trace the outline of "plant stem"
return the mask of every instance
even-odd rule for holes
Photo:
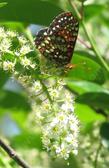
[[[108,73],[109,73],[109,67],[105,61],[104,60],[99,51],[95,45],[88,32],[87,31],[86,27],[84,23],[84,21],[81,22],[81,23],[84,31],[91,45],[92,49],[99,61],[103,66]]]
[[[53,101],[54,100],[52,100],[50,95],[48,91],[48,89],[42,80],[40,78],[40,82],[42,85],[43,89],[46,93],[47,97],[52,105]]]
[[[18,156],[14,150],[1,139],[0,140],[0,146],[3,150],[4,148],[4,152],[5,150],[6,152],[17,164],[23,168],[30,168],[30,167],[23,159]]]
[[[32,35],[29,29],[28,29],[25,31],[24,32],[28,38],[36,53],[38,56],[37,51],[34,44],[34,40]],[[48,99],[51,104],[53,102],[47,88],[43,81],[43,79],[39,78],[41,79],[39,79],[44,91],[45,91]]]
[[[76,15],[77,15],[78,19],[81,20],[82,18],[75,4],[71,2],[73,1],[69,0],[68,1],[70,5],[71,5],[74,10]]]
[[[90,49],[92,49],[91,46],[90,46],[84,42],[81,38],[78,37],[78,41],[88,49],[92,50]]]
[[[75,12],[75,13],[77,16],[80,21],[81,19],[81,23],[84,31],[91,45],[91,47],[93,51],[98,59],[98,60],[107,72],[109,73],[109,66],[108,65],[104,60],[96,46],[95,47],[94,40],[92,40],[92,39],[88,32],[83,20],[82,19],[82,18],[75,4],[71,2],[73,1],[69,0],[68,0],[70,4]]]

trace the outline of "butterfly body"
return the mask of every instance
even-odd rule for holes
[[[79,24],[77,20],[72,14],[71,12],[64,12],[56,17],[53,21],[48,28],[43,29],[39,31],[36,37],[35,43],[41,54],[45,57],[53,62],[56,66],[61,67],[65,66],[70,63],[74,49],[75,43],[77,38],[79,26]]]

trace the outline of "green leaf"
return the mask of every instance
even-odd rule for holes
[[[76,103],[75,110],[76,115],[77,115],[81,122],[86,123],[90,123],[98,120],[103,121],[104,121],[105,118],[101,115],[96,113],[93,109],[86,105],[82,104]]]
[[[86,104],[95,108],[106,110],[107,109],[108,111],[109,107],[109,93],[107,92],[88,92],[90,93],[86,93],[77,97],[76,100],[76,102],[83,104]]]
[[[39,133],[35,133],[27,131],[22,132],[20,135],[15,136],[12,138],[11,139],[11,143],[14,148],[21,148],[26,149],[24,148],[30,149],[28,148],[32,149],[30,148],[36,148],[40,150],[42,150],[41,135]]]
[[[6,4],[7,6],[7,2],[3,2],[1,3],[0,4],[0,8],[5,6]]]
[[[72,168],[82,168],[84,167],[80,164],[79,159],[79,158],[72,155],[71,155],[69,159],[68,160],[60,159],[59,158],[54,160],[52,159],[50,163],[51,167],[50,165],[50,168],[59,168],[57,167],[62,168],[69,168],[67,167]],[[69,167],[68,165],[69,162]]]
[[[105,122],[103,123],[102,124],[100,130],[100,134],[102,138],[102,142],[104,146],[109,148],[109,122]]]
[[[10,109],[11,111],[11,107],[13,109],[18,109],[20,110],[18,111],[23,110],[27,112],[31,111],[30,110],[30,106],[28,102],[28,99],[24,96],[20,94],[15,93],[13,92],[0,90],[0,104],[1,108],[5,108],[9,110]]]
[[[96,58],[94,54],[90,53],[90,51],[86,50],[88,51],[78,50],[74,52],[77,53],[75,54],[82,56],[82,57],[86,57],[92,60],[98,64],[102,66],[98,59]],[[106,70],[105,72],[103,68],[98,72],[100,73],[97,73],[97,75],[94,81],[97,83],[103,84],[104,83],[106,79],[108,74],[106,74]]]
[[[5,72],[1,69],[0,70],[0,88],[3,87],[3,86],[8,79],[9,78],[9,74]]]
[[[76,65],[76,67],[68,72],[67,77],[69,77],[74,80],[80,79],[87,80],[95,80],[98,76],[99,73],[101,77],[103,76],[103,72],[102,68],[98,63],[91,59],[84,56],[78,55],[79,54],[74,54],[73,58],[72,59],[72,63]]]
[[[69,81],[71,80],[67,81],[67,85],[71,90],[76,92],[80,94],[86,93],[89,92],[105,92],[109,94],[109,91],[103,88],[102,86],[92,82],[86,81]]]
[[[0,22],[0,26],[7,28],[5,29],[10,29],[16,32],[22,33],[23,31],[24,33],[24,28],[27,27],[27,24],[26,24],[19,22]]]
[[[0,10],[0,21],[14,21],[28,23],[33,23],[43,25],[49,25],[52,20],[53,20],[54,16],[55,16],[63,11],[62,9],[53,3],[49,2],[51,1],[34,0],[17,0],[11,1],[13,0],[7,0],[8,5]]]
[[[92,18],[100,15],[106,8],[107,7],[103,4],[92,4],[88,5],[84,5],[86,6],[84,8],[85,20],[89,21],[88,20]]]

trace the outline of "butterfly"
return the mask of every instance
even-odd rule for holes
[[[76,17],[73,16],[71,12],[65,12],[60,14],[52,21],[52,22],[48,28],[45,28],[39,31],[36,36],[35,43],[36,47],[40,52],[43,56],[52,62],[58,67],[64,67],[68,65],[70,63],[74,49],[78,33],[79,27],[79,23]]]

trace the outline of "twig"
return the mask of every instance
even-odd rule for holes
[[[53,103],[53,101],[48,91],[48,89],[42,80],[40,80],[40,84],[41,83],[43,88],[46,93],[47,97],[51,104]]]
[[[81,1],[81,12],[80,10],[81,14],[81,18],[85,17],[84,16],[84,1],[85,0]]]
[[[81,15],[78,10],[74,3],[73,4],[71,0],[68,0],[69,4],[71,5],[74,10],[76,15],[77,15],[78,19],[81,20],[82,19]]]
[[[102,64],[104,68],[109,74],[109,67],[101,55],[98,49],[97,50],[97,46],[96,48],[95,45],[88,32],[87,31],[87,30],[83,21],[82,22],[82,26],[84,30],[85,34],[86,34],[88,39],[95,54],[101,64],[101,66]]]
[[[90,46],[81,39],[78,37],[78,41],[87,48],[91,50],[92,49],[91,46]]]
[[[88,32],[83,20],[82,19],[82,18],[75,4],[74,5],[74,1],[73,4],[71,0],[68,0],[70,5],[72,6],[73,10],[74,10],[76,15],[77,15],[78,19],[81,20],[81,24],[86,35],[91,45],[91,47],[96,56],[101,64],[108,73],[109,73],[109,66],[108,65],[104,60],[96,46],[95,47],[94,40],[92,40],[91,36],[89,34],[89,32]]]
[[[16,163],[23,168],[31,168],[23,159],[18,156],[14,150],[1,139],[0,140],[0,146],[3,150],[4,148],[4,150]]]

